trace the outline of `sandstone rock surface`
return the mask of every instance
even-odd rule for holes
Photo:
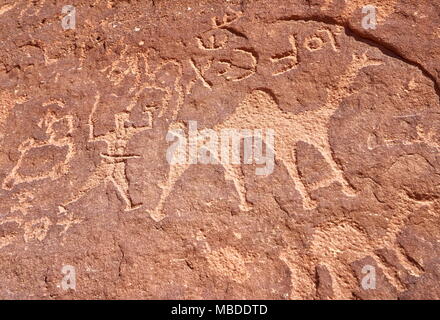
[[[435,1],[383,0],[230,0],[74,1],[76,24],[74,30],[62,28],[64,3],[57,1],[0,1],[0,299],[440,299],[440,3]],[[199,132],[205,129],[271,129],[274,133],[274,168],[268,175],[257,175],[260,163],[172,164],[167,159],[170,129],[188,133],[191,123],[197,123]],[[372,5],[377,9],[377,28],[363,29],[363,6]],[[67,265],[75,268],[76,288],[64,290],[62,268]],[[375,288],[364,289],[365,267],[375,269]]]

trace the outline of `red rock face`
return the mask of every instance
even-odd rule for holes
[[[394,0],[386,1],[179,1],[155,1],[142,3],[81,1],[75,4],[75,28],[66,28],[66,14],[58,4],[22,1],[9,2],[0,6],[0,104],[0,267],[0,298],[79,299],[83,298],[114,299],[439,299],[440,261],[440,102],[440,17],[440,6],[434,2]],[[239,146],[238,162],[223,161],[222,152],[233,152],[233,146],[220,143],[226,130],[234,130],[231,139],[243,132],[264,133],[258,141],[265,152],[246,162],[245,138]],[[364,29],[362,22],[366,15],[361,9],[368,4],[376,7],[376,29]],[[174,137],[186,142],[180,154],[185,161],[171,162],[169,156]],[[208,152],[203,147],[213,134],[217,142]],[[190,139],[197,124],[197,143]],[[74,288],[64,281],[74,275]],[[208,153],[208,162],[196,157]]]

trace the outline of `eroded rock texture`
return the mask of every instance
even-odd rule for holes
[[[238,298],[305,299],[440,299],[440,140],[440,5],[437,1],[375,0],[145,1],[71,1],[76,10],[76,29],[64,30],[61,26],[63,1],[1,1],[0,7],[0,144],[0,298],[83,298],[234,299]],[[168,130],[179,128],[186,133],[190,121],[197,121],[198,129],[273,129],[275,134],[275,165],[271,175],[256,175],[257,164],[169,164],[165,156],[170,145],[166,138]],[[369,4],[377,7],[377,29],[362,28],[362,7]],[[76,269],[76,290],[63,290],[61,269],[68,264]],[[375,288],[364,289],[365,265],[376,270]]]

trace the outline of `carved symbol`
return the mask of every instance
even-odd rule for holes
[[[220,20],[218,17],[214,17],[211,19],[212,23],[212,27],[213,29],[217,29],[226,28],[235,22],[243,16],[243,14],[241,11],[237,11],[230,8],[229,9],[228,7],[226,12]]]
[[[318,29],[315,35],[311,37],[305,39],[304,43],[304,47],[310,51],[312,52],[315,51],[322,50],[325,45],[325,44],[329,43],[331,47],[335,52],[339,51],[336,40],[336,38],[332,30],[325,28],[320,28],[322,29]]]
[[[383,249],[388,250],[398,262],[406,271],[414,276],[419,276],[423,271],[418,265],[409,259],[403,248],[396,244],[398,236],[401,232],[407,221],[408,216],[414,212],[408,208],[414,207],[414,203],[398,195],[399,200],[405,203],[403,211],[397,213],[389,222],[390,227],[385,236],[381,237],[372,237],[353,221],[345,219],[318,226],[311,242],[311,248],[302,253],[295,248],[288,248],[281,253],[280,257],[287,265],[296,278],[310,285],[315,286],[314,280],[307,281],[308,277],[303,270],[314,269],[314,260],[327,267],[331,276],[337,279],[335,287],[335,299],[348,299],[352,297],[354,287],[359,289],[359,281],[354,276],[350,266],[352,262],[371,256],[383,273],[386,280],[400,292],[405,291],[405,286],[401,283],[400,273],[387,263],[381,253]],[[292,288],[292,298],[307,298],[303,292]],[[425,205],[415,204],[418,210]]]
[[[196,37],[196,42],[199,48],[203,50],[210,51],[214,51],[219,50],[225,48],[229,40],[229,35],[235,31],[229,27],[232,24],[242,17],[242,12],[233,10],[228,8],[226,13],[221,19],[214,16],[211,20],[211,28],[200,36]]]
[[[210,51],[214,51],[219,50],[225,48],[227,43],[229,39],[228,35],[224,32],[218,32],[214,31],[207,35],[205,40],[203,36],[196,37],[198,47],[203,50]]]
[[[84,221],[82,220],[84,219],[75,218],[74,214],[71,212],[66,211],[65,208],[64,208],[60,206],[58,209],[59,210],[58,215],[59,218],[56,224],[63,227],[63,229],[60,233],[59,235],[63,235],[64,236],[71,227]]]
[[[52,224],[51,220],[47,217],[41,217],[41,218],[25,222],[24,225],[24,238],[25,242],[30,242],[28,241],[36,240],[41,241],[45,239],[49,230],[49,229]]]
[[[395,272],[394,268],[384,261],[381,251],[385,248],[396,259],[403,269],[414,276],[419,276],[424,272],[421,268],[409,258],[402,247],[397,244],[397,238],[406,224],[410,215],[415,211],[425,208],[431,211],[433,205],[422,203],[418,203],[410,199],[403,194],[397,194],[398,201],[405,204],[391,218],[385,235],[381,237],[371,237],[353,221],[347,220],[329,224],[321,227],[312,240],[312,247],[308,254],[312,255],[325,264],[332,267],[331,269],[342,273],[348,281],[342,281],[338,291],[339,298],[347,298],[351,296],[352,292],[352,288],[359,287],[357,280],[351,274],[349,264],[352,262],[369,256],[373,258],[375,262],[380,268],[388,282],[400,292],[404,292],[407,288],[402,284],[401,275]],[[346,261],[335,258],[330,252],[336,253],[341,252],[349,253],[350,260]]]
[[[276,76],[281,75],[287,72],[296,68],[298,64],[298,51],[295,36],[293,35],[289,35],[288,39],[292,49],[289,52],[274,56],[269,60],[274,64],[280,65],[282,66],[279,71],[274,72],[272,76]]]
[[[201,84],[207,88],[207,89],[212,90],[212,84],[207,81],[204,76],[205,72],[207,71],[211,68],[213,61],[212,59],[207,62],[204,66],[198,68],[196,65],[195,61],[191,58],[189,61],[192,68],[196,74],[196,77],[203,83]],[[196,80],[193,80],[190,84],[190,85],[187,89],[187,93],[189,93],[194,84],[195,84]]]
[[[345,193],[351,195],[352,191],[342,174],[341,170],[333,159],[327,132],[330,119],[333,114],[339,106],[340,102],[346,97],[350,95],[349,86],[363,67],[379,65],[381,62],[370,59],[365,55],[361,57],[354,55],[352,64],[349,67],[346,74],[342,75],[335,89],[329,91],[327,103],[320,109],[303,113],[298,115],[292,115],[282,111],[278,107],[264,92],[257,92],[258,95],[263,95],[259,101],[268,101],[262,105],[266,108],[253,108],[252,99],[238,107],[234,114],[221,125],[225,127],[236,127],[240,126],[240,120],[247,114],[252,114],[256,124],[264,123],[265,125],[275,129],[277,140],[280,141],[277,145],[276,152],[277,157],[284,163],[299,192],[300,192],[303,198],[303,205],[305,209],[313,209],[317,205],[310,198],[309,193],[303,183],[296,167],[296,157],[294,151],[296,141],[304,141],[315,146],[321,153],[329,165],[333,172],[332,178],[314,186],[310,191],[327,186],[336,181],[341,184]],[[243,179],[240,174],[240,172],[233,168],[229,168],[229,170]],[[242,186],[244,181],[236,184]],[[244,190],[241,186],[237,191]],[[241,205],[245,206],[244,201]]]
[[[196,79],[190,82],[186,91],[189,94],[197,81],[201,81],[202,85],[212,91],[212,83],[208,81],[205,75],[215,67],[218,67],[222,70],[213,73],[229,81],[240,81],[248,78],[256,72],[257,58],[252,50],[244,48],[231,48],[231,56],[237,55],[239,60],[249,61],[244,65],[234,62],[232,58],[210,58],[207,62],[199,67],[194,59],[189,59],[189,63],[195,74]],[[247,38],[245,36],[230,26],[242,16],[241,12],[229,9],[222,18],[213,17],[211,21],[212,24],[209,30],[196,37],[196,42],[199,49],[213,53],[222,50],[228,50],[227,46],[231,35]]]
[[[219,60],[219,64],[222,64],[226,66],[225,70],[219,72],[219,75],[223,76],[226,80],[235,81],[240,81],[248,78],[252,76],[256,72],[257,60],[256,56],[250,50],[242,49],[233,49],[232,52],[247,57],[249,62],[247,66],[245,67],[238,65],[230,60],[223,59]]]
[[[50,137],[45,141],[38,141],[32,138],[26,140],[19,146],[20,156],[15,166],[3,182],[2,187],[7,190],[11,190],[14,186],[19,184],[33,182],[48,178],[55,180],[59,178],[68,172],[68,165],[75,153],[75,149],[73,141],[70,135],[73,130],[73,117],[69,115],[59,118],[52,112],[48,112],[38,125],[41,128],[45,128],[45,132]],[[52,159],[58,159],[58,163]],[[33,163],[31,167],[28,162]]]

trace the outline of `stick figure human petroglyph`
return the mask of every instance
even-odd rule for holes
[[[125,211],[131,211],[141,207],[143,203],[134,203],[129,192],[129,184],[126,174],[127,163],[131,159],[141,158],[141,155],[127,153],[128,144],[133,137],[142,132],[152,129],[154,116],[175,119],[183,102],[183,90],[180,86],[182,71],[181,65],[175,60],[164,60],[155,67],[149,64],[148,58],[143,54],[138,54],[129,62],[130,70],[136,77],[136,87],[131,90],[133,94],[131,101],[124,111],[114,115],[115,123],[115,129],[103,135],[95,135],[95,127],[94,123],[101,97],[99,93],[95,96],[95,102],[88,120],[89,132],[89,142],[105,142],[107,151],[99,155],[103,159],[94,172],[83,185],[67,202],[63,203],[60,207],[64,208],[80,199],[91,190],[103,183],[111,182],[125,203]],[[162,93],[162,98],[158,104],[140,101],[145,90],[154,90]],[[133,125],[131,115],[136,107],[141,107],[141,112],[146,118],[146,125]],[[117,84],[123,80],[118,78]]]
[[[125,112],[115,114],[115,130],[104,135],[91,138],[90,142],[105,142],[107,146],[107,152],[99,154],[103,160],[86,182],[75,194],[70,200],[62,205],[64,208],[70,204],[77,201],[81,198],[88,192],[102,183],[111,182],[125,202],[125,212],[139,208],[140,204],[134,204],[130,198],[128,190],[129,188],[127,179],[125,175],[127,160],[140,157],[137,155],[131,155],[126,153],[127,145],[130,139],[135,135],[150,128],[146,126],[138,128],[130,127],[126,127],[130,114]],[[98,96],[95,105],[100,101]],[[93,128],[92,122],[89,128]],[[93,134],[93,129],[91,129],[91,133]]]

